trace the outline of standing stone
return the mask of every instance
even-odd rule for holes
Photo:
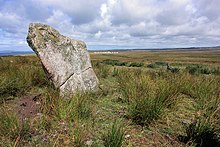
[[[65,96],[73,93],[77,91],[77,90],[81,91],[85,91],[94,90],[98,87],[98,80],[92,68],[89,54],[86,48],[86,44],[84,42],[72,39],[62,35],[56,30],[48,25],[36,23],[31,23],[29,26],[29,30],[27,38],[27,41],[29,45],[41,60],[42,64],[48,78],[52,81],[56,88],[60,88],[60,95]]]

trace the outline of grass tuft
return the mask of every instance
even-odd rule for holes
[[[28,121],[26,121],[20,122],[17,118],[17,117],[14,113],[8,112],[7,112],[3,109],[1,109],[0,114],[0,134],[0,139],[2,140],[0,144],[4,145],[9,144],[16,141],[16,140],[20,141],[25,140],[29,140],[27,139],[31,138],[30,131],[30,126]]]
[[[114,122],[110,130],[107,130],[109,131],[105,134],[103,136],[104,145],[107,147],[121,147],[124,139],[124,130],[122,125],[121,122],[117,121],[114,121]]]
[[[165,108],[168,108],[175,104],[177,98],[180,92],[179,88],[180,86],[178,82],[175,82],[175,75],[170,75],[170,76],[163,79],[152,79],[147,73],[140,70],[122,70],[120,74],[119,75],[118,79],[120,91],[122,94],[122,101],[128,103],[129,107],[129,114],[128,114],[134,122],[140,125],[147,125],[153,121],[159,118]]]

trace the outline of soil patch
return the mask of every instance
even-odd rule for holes
[[[30,118],[36,116],[40,111],[40,105],[39,98],[41,94],[31,94],[33,95],[25,96],[19,100],[16,104],[16,106],[15,110],[17,113],[18,117],[22,120],[28,118]]]

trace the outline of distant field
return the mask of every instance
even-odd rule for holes
[[[92,52],[90,55],[92,60],[98,60],[113,59],[121,61],[130,62],[142,62],[147,64],[155,62],[160,61],[171,63],[185,63],[202,64],[219,66],[220,64],[220,48],[219,50],[201,51],[183,51],[185,50],[177,51],[178,50],[172,51],[128,51],[120,52],[117,54],[96,54]]]

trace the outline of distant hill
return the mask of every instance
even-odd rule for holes
[[[115,51],[119,52],[128,51],[139,51],[137,50],[142,51],[173,51],[171,50],[175,51],[179,51],[177,50],[182,51],[220,51],[220,46],[216,46],[214,47],[196,47],[180,48],[157,48],[149,49],[151,48],[147,49],[137,49],[139,48],[135,49],[113,49],[97,50],[88,50],[91,52],[100,52],[104,51],[102,52]]]
[[[32,51],[0,51],[0,56],[10,56],[21,55],[30,54],[34,54],[34,52]]]

